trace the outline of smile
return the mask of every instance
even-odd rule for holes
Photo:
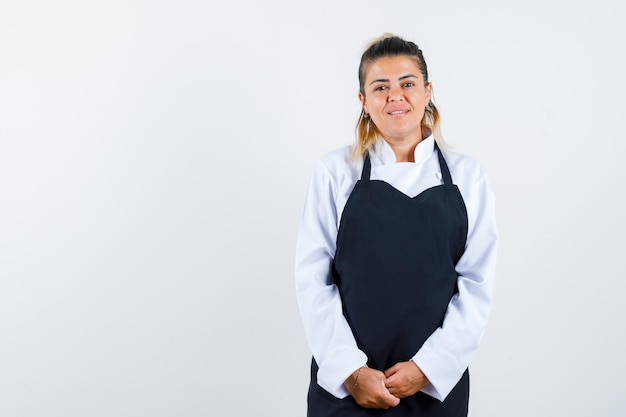
[[[408,110],[396,110],[394,111],[388,112],[389,115],[395,115],[404,114],[408,112]]]

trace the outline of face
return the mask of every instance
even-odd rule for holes
[[[424,79],[417,63],[413,58],[406,56],[382,57],[371,64],[366,70],[364,87],[365,95],[359,92],[359,99],[362,103],[365,113],[369,114],[373,122],[387,141],[413,141],[418,142],[422,139],[421,122],[424,115],[425,107],[430,102],[431,92],[431,85],[424,86]]]

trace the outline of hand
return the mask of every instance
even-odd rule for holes
[[[404,398],[412,395],[416,393],[429,383],[428,379],[418,366],[412,361],[398,363],[385,371],[384,374],[386,378],[385,385],[389,392],[397,398]]]
[[[380,371],[365,367],[363,367],[356,371],[345,381],[344,385],[348,390],[356,402],[361,406],[365,408],[387,409],[398,405],[400,400],[389,392],[385,385],[385,375]]]

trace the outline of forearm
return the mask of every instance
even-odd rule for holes
[[[308,284],[314,288],[298,288],[298,302],[308,344],[319,367],[317,381],[320,386],[336,397],[342,398],[349,394],[343,383],[358,368],[365,365],[367,361],[367,357],[358,347],[351,330],[342,312],[341,303],[336,286]]]
[[[427,377],[430,383],[421,389],[422,391],[442,401],[454,387],[468,367],[478,347],[486,326],[491,304],[491,297],[486,294],[479,296],[469,293],[466,282],[462,278],[459,287],[459,293],[451,300],[442,326],[435,331],[426,341],[412,359]],[[484,289],[486,293],[490,293],[489,289]]]
[[[458,291],[450,301],[441,327],[435,330],[412,359],[426,375],[431,383],[421,390],[436,398],[443,400],[456,384],[467,368],[480,343],[491,310],[498,237],[495,222],[494,199],[484,174],[480,174],[472,187],[463,190],[469,221],[468,235],[465,250],[456,265]]]
[[[338,215],[335,202],[333,179],[329,172],[323,164],[318,162],[311,180],[305,204],[296,247],[296,255],[295,272],[297,299],[305,332],[310,348],[319,367],[317,377],[318,385],[340,399],[349,394],[342,384],[356,369],[366,364],[368,358],[358,348],[351,330],[343,314],[342,303],[338,289],[331,281],[330,276],[336,244]]]

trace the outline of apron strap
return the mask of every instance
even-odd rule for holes
[[[448,166],[438,145],[435,142],[435,147],[437,151],[441,171],[444,183],[445,186],[449,187],[453,185],[453,184],[450,172]]]
[[[361,180],[364,181],[369,181],[370,179],[371,165],[369,152],[368,152],[365,158],[363,167],[362,171]]]

